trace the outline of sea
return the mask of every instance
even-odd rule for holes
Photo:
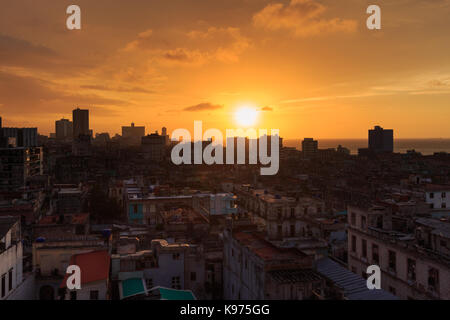
[[[414,150],[423,154],[424,155],[431,155],[437,152],[445,152],[450,153],[450,139],[444,138],[436,138],[432,139],[394,139],[394,152],[399,153],[405,153],[409,150]],[[335,148],[339,145],[350,149],[351,154],[357,154],[359,148],[368,148],[368,139],[318,139],[319,149]],[[301,150],[301,139],[297,140],[291,139],[283,139],[283,146],[288,147],[294,147],[299,150]]]

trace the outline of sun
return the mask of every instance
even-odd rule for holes
[[[258,117],[258,112],[256,108],[246,107],[242,107],[236,110],[234,115],[236,123],[241,126],[248,127],[255,125],[257,121]]]

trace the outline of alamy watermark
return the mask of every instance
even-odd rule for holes
[[[67,7],[66,12],[69,16],[67,17],[66,24],[68,30],[81,30],[81,8],[77,5],[71,5]],[[381,8],[377,5],[371,5],[366,9],[366,13],[371,15],[366,19],[366,25],[369,30],[381,30]]]
[[[205,164],[209,165],[216,164],[235,164],[236,157],[236,164],[246,164],[246,154],[248,148],[248,164],[255,165],[259,163],[265,167],[260,168],[260,175],[274,175],[278,173],[279,167],[279,156],[280,146],[279,129],[271,129],[270,136],[268,136],[268,129],[259,129],[257,134],[256,129],[226,129],[226,158],[224,163],[223,146],[224,136],[220,130],[212,128],[207,130],[203,133],[202,121],[194,121],[194,135],[193,140],[190,132],[186,129],[177,129],[172,132],[171,140],[179,143],[173,147],[171,154],[171,160],[175,165],[186,164],[192,164],[192,152],[194,157],[193,164]],[[207,145],[203,149],[203,142],[207,141]],[[267,151],[270,143],[270,155]]]
[[[68,276],[66,281],[66,285],[69,290],[80,290],[81,288],[81,270],[79,266],[77,265],[69,265],[65,273],[70,274],[70,276]]]
[[[367,279],[366,284],[368,289],[371,290],[377,289],[377,290],[381,289],[381,271],[379,266],[377,265],[371,265],[367,267],[367,269],[366,273],[369,275]]]

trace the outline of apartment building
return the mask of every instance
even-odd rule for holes
[[[366,270],[369,265],[378,265],[381,270],[381,288],[403,299],[450,299],[450,223],[429,218],[405,217],[399,217],[393,214],[389,208],[381,206],[366,208],[361,208],[349,206],[348,211],[348,267],[352,272],[366,277]]]
[[[450,209],[450,185],[430,185],[425,186],[426,199],[426,203],[429,204],[430,208],[434,210],[443,210]]]
[[[223,259],[224,293],[224,299],[265,300],[294,300],[311,299],[321,296],[326,282],[314,269],[314,256],[306,254],[295,248],[279,248],[263,238],[265,235],[247,227],[242,229],[238,228],[224,230],[224,255]]]
[[[120,299],[126,299],[139,294],[144,294],[146,291],[158,286],[180,290],[183,289],[196,289],[204,283],[204,270],[205,264],[201,257],[200,252],[196,252],[196,248],[186,243],[169,243],[165,240],[159,239],[152,240],[149,249],[143,250],[139,250],[136,245],[122,239],[118,245],[117,253],[112,255],[112,279],[118,286]],[[133,281],[142,282],[144,283],[145,292],[130,292],[124,289]]]
[[[268,239],[273,240],[281,240],[286,238],[301,237],[307,237],[311,234],[302,218],[306,215],[315,215],[324,213],[325,209],[325,205],[322,201],[306,197],[298,198],[288,197],[272,193],[267,190],[259,189],[252,189],[248,184],[237,188],[238,203],[242,208],[251,213],[255,220],[260,222],[265,226]]]
[[[14,295],[15,291],[22,283],[23,279],[22,275],[23,257],[23,251],[21,239],[20,219],[13,217],[0,217],[0,300],[8,300]]]

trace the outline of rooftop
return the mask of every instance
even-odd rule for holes
[[[265,261],[276,260],[290,260],[303,258],[307,255],[294,248],[279,248],[275,246],[263,238],[263,234],[255,232],[245,232],[244,231],[233,234],[234,239],[236,239],[241,245],[245,246],[255,254]]]
[[[450,223],[444,222],[436,219],[424,218],[418,218],[417,220],[416,218],[416,223],[433,229],[432,234],[438,235],[446,238],[450,238]]]
[[[317,271],[330,280],[333,281],[336,286],[342,289],[346,298],[350,300],[397,300],[399,298],[381,289],[371,290],[367,288],[366,280],[350,271],[339,264],[328,258],[325,258],[317,261]]]
[[[307,282],[316,281],[322,278],[314,271],[310,269],[292,269],[290,270],[277,270],[269,271],[269,275],[276,281],[280,283],[288,283]]]
[[[81,284],[84,284],[102,280],[107,280],[109,276],[110,262],[110,256],[106,250],[98,250],[100,251],[95,251],[73,255],[70,260],[70,265],[78,265],[81,270]],[[67,274],[66,275],[61,285],[61,288],[65,288],[67,279],[71,275]]]

